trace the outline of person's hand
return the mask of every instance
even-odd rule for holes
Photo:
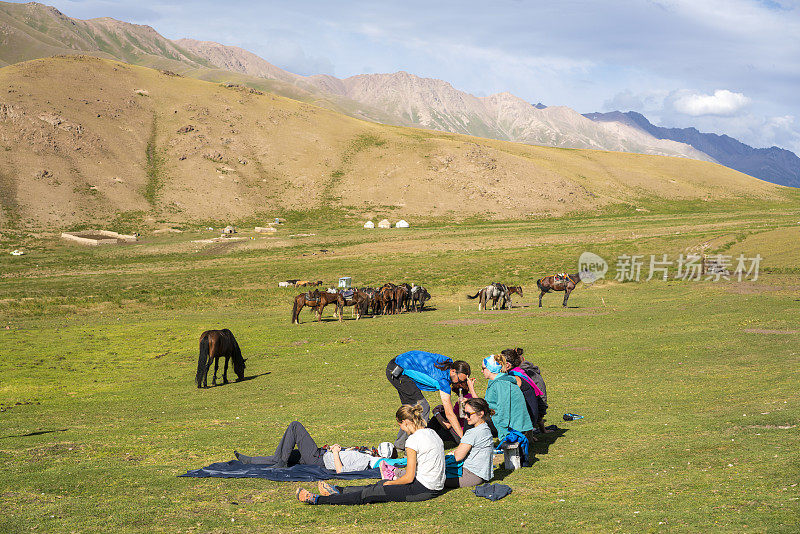
[[[342,448],[340,444],[335,444],[331,446],[331,452],[333,453],[337,453],[341,452]]]

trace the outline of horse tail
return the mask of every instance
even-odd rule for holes
[[[473,299],[478,298],[481,292],[481,290],[480,290],[473,296],[466,295],[468,299]]]
[[[292,312],[291,322],[294,323],[295,319],[298,315],[298,302],[296,298],[294,301]]]
[[[543,292],[549,292],[549,288],[545,288],[542,284],[542,280],[544,279],[537,279],[536,283],[538,288]]]
[[[198,365],[197,369],[196,380],[197,387],[201,389],[204,376],[205,376],[210,353],[208,335],[203,335],[200,340]]]

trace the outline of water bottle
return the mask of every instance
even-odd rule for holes
[[[565,413],[563,416],[563,420],[566,421],[571,421],[576,420],[583,419],[583,416],[581,415],[570,413]]]

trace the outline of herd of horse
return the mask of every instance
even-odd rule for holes
[[[423,286],[387,283],[377,289],[368,287],[349,290],[315,290],[295,296],[292,314],[292,324],[300,324],[299,313],[306,306],[317,314],[317,320],[321,321],[323,309],[329,304],[335,304],[335,315],[341,322],[344,307],[352,306],[354,318],[359,319],[363,314],[384,315],[396,314],[405,311],[422,311],[431,295]],[[214,366],[212,386],[216,386],[219,358],[224,358],[223,383],[228,384],[227,373],[229,360],[233,360],[233,369],[239,381],[244,380],[245,362],[236,339],[229,329],[204,331],[201,336],[197,372],[195,381],[198,388],[208,387],[207,376],[213,360]],[[523,288],[495,282],[482,288],[473,296],[467,295],[469,299],[479,299],[478,310],[485,310],[491,299],[491,309],[512,307],[511,295],[516,294],[523,298]],[[553,291],[561,291],[565,293],[562,306],[566,307],[569,296],[581,280],[581,273],[560,273],[538,279],[536,283],[539,290],[539,307],[542,307],[542,296]],[[320,285],[322,282],[307,282],[301,285]]]
[[[321,321],[323,311],[328,304],[333,304],[335,308],[334,315],[339,321],[343,320],[343,307],[352,307],[353,315],[357,321],[365,314],[378,315],[388,315],[400,313],[404,311],[422,311],[426,302],[432,297],[425,287],[405,283],[396,285],[389,282],[378,288],[365,287],[346,290],[311,291],[297,295],[294,300],[291,320],[292,324],[300,324],[300,312],[304,307],[308,307],[316,313],[317,321]]]

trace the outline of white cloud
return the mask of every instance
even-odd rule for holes
[[[678,112],[693,116],[711,115],[728,116],[734,115],[750,103],[750,99],[741,93],[735,93],[728,90],[716,90],[713,95],[697,94],[689,94],[679,97],[674,103],[674,107]]]

